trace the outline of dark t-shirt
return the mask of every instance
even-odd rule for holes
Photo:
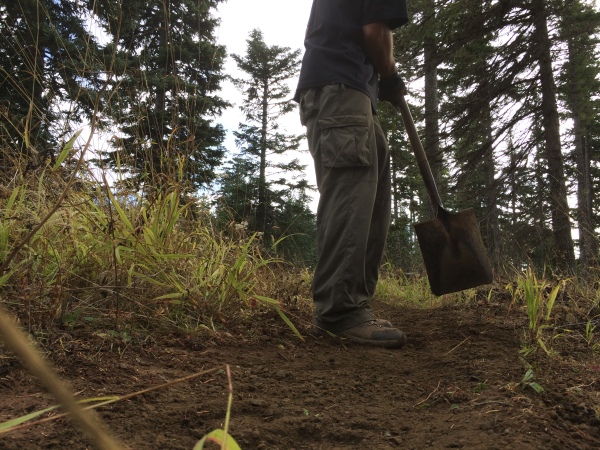
[[[320,87],[332,84],[344,84],[369,96],[375,110],[377,94],[377,75],[372,64],[363,47],[363,26],[374,22],[386,22],[393,29],[407,22],[408,18],[406,0],[313,0],[305,41],[305,52],[302,63],[297,91],[313,87]]]

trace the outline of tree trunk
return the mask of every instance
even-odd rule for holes
[[[577,174],[577,217],[579,236],[579,258],[580,268],[584,276],[588,271],[589,267],[595,263],[598,247],[593,225],[591,197],[593,199],[589,148],[584,141],[584,128],[581,123],[580,112],[580,94],[577,83],[576,50],[574,42],[570,40],[568,44],[568,55],[569,61],[567,66],[569,85],[568,89],[569,105],[573,122],[574,150]]]
[[[551,53],[551,43],[549,38],[545,4],[545,0],[532,0],[532,12],[535,31],[535,38],[538,54],[542,100],[542,121],[545,137],[545,153],[547,158],[551,208],[552,208],[552,226],[556,249],[556,256],[557,268],[567,272],[573,272],[575,261],[568,202],[563,159],[560,137],[560,127],[556,96],[556,88],[553,75]]]
[[[439,104],[438,100],[437,59],[437,43],[435,31],[429,31],[426,35],[424,41],[424,78],[425,100],[425,132],[424,147],[430,163],[432,172],[434,177],[439,185],[442,163],[441,158],[439,138]],[[435,23],[435,0],[428,0],[425,6],[424,17],[427,22]],[[433,30],[433,26],[427,28]]]
[[[490,257],[491,263],[495,269],[499,269],[501,265],[499,246],[499,238],[500,234],[499,227],[499,213],[497,201],[498,197],[498,187],[495,180],[496,166],[493,149],[492,120],[490,108],[486,108],[486,112],[484,116],[486,133],[485,152],[483,156],[485,183],[485,199],[487,224],[486,229],[487,247]]]
[[[511,136],[508,148],[509,150],[510,163],[509,182],[510,189],[508,191],[509,195],[510,215],[510,228],[514,230],[519,220],[519,215],[517,207],[517,195],[519,187],[517,179],[517,163],[516,150]],[[514,265],[518,266],[522,261],[523,257],[522,253],[516,251],[514,243],[514,240],[503,241],[504,249],[508,248],[510,256]]]
[[[400,208],[400,195],[398,184],[398,164],[396,156],[396,148],[390,148],[391,152],[391,156],[392,186],[392,219],[391,217],[392,223],[397,223],[399,218]]]
[[[265,79],[263,85],[262,114],[260,149],[260,167],[258,188],[257,225],[257,231],[261,231],[264,232],[266,227],[266,208],[267,204],[266,187],[266,163],[267,143],[268,121],[268,79]]]
[[[167,184],[164,175],[169,172],[168,150],[166,147],[165,132],[166,126],[165,122],[166,106],[166,89],[164,84],[157,84],[154,96],[154,108],[152,117],[153,123],[148,123],[149,127],[148,131],[153,142],[149,148],[149,158],[151,162],[150,166],[152,186],[148,186],[150,195],[152,199],[165,190]],[[157,76],[164,80],[168,77],[170,69],[168,33],[169,27],[169,21],[167,12],[164,8],[161,23],[161,28],[159,32],[160,42],[160,48],[163,49],[164,57],[158,66],[158,72]],[[144,136],[143,129],[139,135]]]

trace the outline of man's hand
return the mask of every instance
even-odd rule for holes
[[[400,106],[400,102],[402,98],[406,93],[406,88],[404,82],[397,72],[393,76],[380,78],[378,88],[378,99],[382,101],[387,101],[396,107]]]

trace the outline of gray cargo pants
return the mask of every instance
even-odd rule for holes
[[[368,303],[375,291],[390,220],[391,182],[389,148],[377,117],[373,114],[370,100],[365,94],[342,85],[329,85],[321,88],[305,90],[300,96],[301,123],[307,127],[308,145],[314,161],[318,189],[320,196],[317,213],[317,234],[318,260],[312,284],[312,292],[316,307],[315,324],[335,333],[375,318]]]

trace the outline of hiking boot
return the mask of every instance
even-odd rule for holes
[[[340,337],[344,337],[354,342],[362,344],[390,348],[402,347],[406,342],[406,335],[397,328],[390,327],[383,325],[381,320],[372,320],[342,331],[337,333]]]
[[[390,321],[383,319],[374,319],[378,324],[384,327],[389,328],[394,328],[394,327]]]
[[[366,345],[389,348],[398,348],[403,346],[406,342],[406,335],[398,329],[393,327],[384,325],[385,321],[380,319],[369,321],[336,333],[332,333],[320,328],[315,329],[318,335],[336,335],[340,337],[348,339],[350,341]]]

